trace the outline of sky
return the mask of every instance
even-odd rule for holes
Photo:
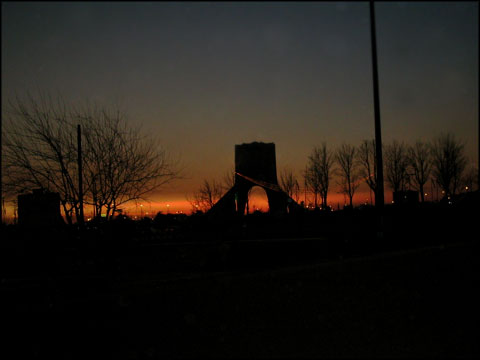
[[[174,182],[150,198],[155,210],[165,211],[167,202],[173,211],[186,208],[185,195],[190,194],[206,179],[220,179],[234,167],[234,145],[256,141],[275,142],[278,172],[287,167],[300,174],[313,147],[325,142],[333,149],[342,143],[357,145],[364,139],[374,138],[372,66],[368,2],[43,2],[2,2],[2,106],[14,94],[36,89],[61,94],[69,102],[77,104],[87,100],[107,105],[120,104],[130,122],[158,139],[168,152],[181,159],[184,178]],[[478,2],[377,2],[375,7],[382,135],[384,142],[429,140],[441,133],[451,132],[465,143],[470,165],[477,165],[478,129]]]

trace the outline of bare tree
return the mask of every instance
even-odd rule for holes
[[[332,174],[332,167],[334,163],[334,157],[331,152],[327,148],[326,143],[322,143],[321,147],[315,147],[309,157],[306,173],[307,184],[315,196],[315,207],[317,207],[317,194],[320,194],[322,202],[322,206],[325,210],[328,207],[327,200],[328,191]]]
[[[360,165],[360,175],[365,181],[371,190],[375,195],[376,191],[376,172],[376,149],[375,140],[364,140],[359,147],[358,154],[357,158]]]
[[[408,171],[407,173],[408,164],[407,147],[403,142],[399,143],[395,139],[391,144],[387,145],[385,150],[385,154],[386,162],[385,160],[386,179],[390,186],[393,191],[396,192],[405,190],[408,179]]]
[[[107,217],[111,216],[119,205],[132,200],[143,199],[149,193],[160,188],[164,184],[178,177],[179,171],[176,165],[152,138],[142,135],[139,128],[131,128],[122,118],[119,111],[110,111],[105,108],[87,106],[82,110],[67,106],[60,97],[53,101],[51,96],[40,95],[38,99],[28,94],[27,100],[17,98],[9,103],[4,131],[5,141],[4,145],[5,163],[8,175],[5,180],[5,186],[9,189],[11,196],[36,187],[59,193],[67,222],[72,223],[73,214],[79,219],[79,209],[76,127],[79,123],[83,130],[83,158],[85,202],[94,206],[97,215],[105,208]]]
[[[306,189],[312,192],[314,196],[314,204],[315,210],[318,206],[318,194],[320,193],[320,189],[319,168],[319,160],[317,156],[316,148],[315,147],[310,156],[309,156],[307,165],[304,176],[305,180]]]
[[[337,151],[336,150],[335,158],[339,167],[339,171],[340,179],[339,184],[341,187],[341,193],[345,194],[349,199],[349,203],[352,208],[353,206],[353,197],[356,190],[359,186],[359,174],[357,170],[357,164],[356,160],[357,154],[357,150],[355,146],[344,144],[343,143]]]
[[[193,198],[188,200],[194,209],[195,210],[199,209],[206,212],[212,208],[222,196],[224,191],[222,185],[214,180],[210,181],[204,179],[203,183],[197,191],[193,194]]]
[[[117,208],[124,203],[134,200],[145,200],[145,195],[151,193],[178,176],[178,170],[174,161],[170,159],[155,139],[142,134],[140,128],[129,127],[118,110],[109,112],[104,109],[89,109],[89,112],[84,111],[76,118],[82,118],[85,129],[84,133],[86,148],[85,176],[91,203],[95,208],[98,215],[104,207],[108,218],[114,214]]]
[[[456,140],[453,134],[442,134],[433,140],[431,148],[433,171],[433,175],[437,184],[440,185],[446,196],[455,195],[460,184],[467,162],[464,152],[464,144]]]
[[[288,168],[284,168],[282,172],[280,174],[280,186],[285,192],[288,196],[292,198],[296,201],[298,201],[299,195],[299,189],[300,189],[298,181],[294,174],[292,170]]]
[[[431,171],[431,163],[430,148],[428,144],[418,141],[413,145],[408,148],[408,158],[409,164],[412,170],[413,181],[421,196],[421,201],[424,202],[425,200],[425,194],[424,187],[429,179]]]
[[[38,101],[29,95],[25,101],[18,97],[8,103],[4,119],[3,138],[3,164],[5,168],[4,186],[7,196],[11,197],[35,188],[40,188],[59,193],[63,209],[68,223],[72,223],[72,218],[74,213],[79,217],[79,211],[75,139],[75,130],[70,121],[69,114],[64,103],[60,100],[56,102],[46,96],[41,96]]]
[[[310,191],[314,196],[314,207],[317,208],[318,206],[318,195],[320,191],[320,187],[319,180],[317,174],[316,168],[315,161],[312,157],[313,154],[309,156],[309,160],[306,167],[304,174],[305,191]]]
[[[223,177],[222,180],[222,184],[224,193],[231,189],[235,184],[235,170],[233,167],[232,169],[225,172]]]
[[[463,186],[465,190],[467,192],[475,191],[473,190],[478,189],[478,169],[474,166],[472,165],[467,169],[463,178],[462,188]]]
[[[320,192],[322,199],[322,206],[325,210],[328,206],[327,197],[331,179],[333,174],[332,169],[334,165],[334,154],[327,149],[326,143],[323,143],[320,149]]]

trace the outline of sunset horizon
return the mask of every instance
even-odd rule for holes
[[[0,358],[122,359],[221,358],[275,359],[422,358],[478,358],[479,293],[474,285],[478,280],[480,190],[479,1],[369,1],[262,2],[2,1],[2,55],[0,303],[4,332]]]

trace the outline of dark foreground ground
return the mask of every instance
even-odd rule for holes
[[[180,224],[122,222],[89,229],[81,233],[67,229],[42,231],[8,227],[2,234],[0,260],[0,359],[26,358],[107,359],[192,358],[405,358],[432,357],[478,358],[480,331],[478,283],[478,200],[467,206],[434,206],[403,209],[387,208],[383,219],[368,211],[310,214],[282,219],[263,217],[242,218],[240,223],[206,225],[205,220],[194,218]]]
[[[1,349],[9,352],[9,357],[34,357],[139,359],[167,357],[289,358],[376,357],[478,357],[479,314],[478,275],[478,245],[469,242],[326,261],[322,263],[252,272],[215,272],[179,275],[157,280],[125,282],[111,289],[76,286],[72,289],[58,284],[53,297],[38,289],[25,288],[21,294],[16,292],[14,303],[4,304],[2,327],[8,332]]]

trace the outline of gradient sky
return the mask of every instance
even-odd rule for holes
[[[163,202],[180,201],[206,178],[219,180],[233,165],[235,144],[256,141],[275,142],[277,154],[277,168],[289,167],[300,173],[312,148],[324,141],[332,148],[342,143],[358,144],[364,139],[374,137],[371,51],[368,2],[213,2],[148,2],[51,2],[2,2],[2,103],[16,92],[39,89],[61,93],[67,101],[74,103],[88,99],[106,104],[120,103],[132,123],[141,124],[145,130],[159,138],[168,150],[182,159],[186,179],[174,183],[153,200]],[[471,163],[477,164],[478,104],[478,2],[380,2],[376,4],[376,17],[382,132],[384,143],[394,139],[409,142],[419,139],[428,140],[442,132],[451,132],[463,140]]]

